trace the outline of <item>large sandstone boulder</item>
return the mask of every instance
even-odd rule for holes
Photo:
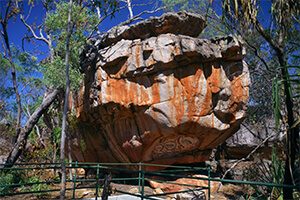
[[[93,40],[91,45],[87,47],[82,56],[82,69],[85,73],[84,83],[75,102],[76,107],[77,129],[73,136],[72,156],[78,161],[99,162],[141,162],[167,164],[200,162],[208,159],[211,150],[235,133],[244,117],[248,98],[249,84],[249,74],[247,65],[242,61],[245,53],[241,42],[237,37],[231,36],[211,40],[195,38],[205,26],[205,22],[201,16],[185,13],[168,13],[159,18],[153,18],[129,27],[118,28],[100,38]]]

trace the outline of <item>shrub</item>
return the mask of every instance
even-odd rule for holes
[[[280,160],[277,154],[276,148],[272,149],[271,161],[260,159],[254,163],[254,165],[249,168],[244,174],[246,179],[253,181],[264,182],[268,183],[283,184],[284,172],[284,161]],[[282,192],[282,188],[270,187],[262,186],[258,186],[252,185],[254,186],[250,186],[255,190],[255,194],[251,196],[254,199],[274,199],[279,200],[283,199]]]
[[[13,172],[1,171],[0,174],[0,195],[2,196],[6,194],[11,193],[14,189],[15,187],[9,185],[16,184],[20,183],[21,179],[21,175],[20,172]]]
[[[45,190],[49,190],[49,186],[48,185],[44,183],[39,183],[44,181],[38,176],[32,176],[30,177],[26,180],[25,179],[24,183],[32,183],[32,185],[24,186],[21,188],[22,193],[23,192],[36,192]],[[42,197],[40,196],[44,196],[44,194],[42,193],[37,193],[37,196]]]

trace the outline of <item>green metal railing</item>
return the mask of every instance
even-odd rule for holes
[[[138,194],[129,193],[128,191],[114,190],[116,193],[126,194],[138,197],[142,199],[157,199],[157,197],[180,193],[203,190],[208,190],[208,195],[210,192],[210,185],[201,187],[195,185],[183,184],[176,184],[192,188],[184,191],[176,192],[171,192],[159,194],[145,194],[145,181],[154,181],[162,183],[175,184],[175,183],[165,181],[166,179],[173,178],[181,178],[202,179],[204,178],[192,177],[186,173],[194,174],[205,171],[210,171],[209,167],[202,168],[198,167],[175,166],[167,165],[150,164],[140,163],[83,163],[76,162],[72,163],[66,163],[66,169],[74,169],[72,178],[67,179],[67,183],[74,184],[66,188],[67,191],[72,191],[72,199],[76,199],[76,191],[83,189],[95,189],[95,199],[98,199],[99,195],[99,189],[103,189],[103,187],[100,183],[104,181],[104,177],[101,177],[101,173],[111,173],[115,176],[110,180],[113,182],[120,182],[124,183],[129,181],[134,182],[138,185]],[[33,190],[29,187],[40,185],[44,185],[59,186],[60,180],[51,179],[49,180],[30,182],[18,182],[6,183],[0,182],[0,197],[27,194],[41,194],[54,192],[58,192],[60,188],[54,189],[47,189]],[[19,172],[28,176],[29,172],[33,174],[40,171],[52,169],[53,170],[60,170],[62,164],[58,163],[29,163],[23,164],[19,163],[10,168],[6,168],[0,165],[0,175],[4,176],[7,174]],[[96,173],[94,178],[80,177],[75,170],[80,168],[87,170],[94,170]],[[160,169],[166,168],[163,170],[151,171],[147,171],[148,167]],[[78,185],[83,183],[94,183],[94,185]],[[124,175],[128,175],[125,178]]]
[[[99,190],[103,188],[103,184],[100,184],[106,180],[101,175],[114,174],[110,181],[118,183],[132,182],[138,186],[138,194],[129,193],[129,192],[116,189],[114,191],[121,194],[126,194],[138,197],[142,199],[157,199],[157,197],[180,193],[194,192],[199,191],[203,193],[206,191],[207,199],[210,199],[211,193],[211,182],[216,182],[236,184],[282,188],[299,188],[299,186],[286,185],[280,184],[249,181],[222,179],[211,177],[211,172],[210,167],[200,167],[178,166],[140,163],[84,163],[75,162],[66,164],[66,169],[73,169],[73,174],[72,178],[66,179],[70,186],[66,190],[71,192],[72,199],[76,199],[76,191],[84,189],[95,189],[95,199],[97,200],[99,196]],[[27,194],[45,194],[59,191],[60,179],[49,179],[32,182],[16,181],[5,182],[0,182],[0,197]],[[10,168],[5,168],[4,165],[0,166],[0,176],[6,176],[12,173],[17,173],[25,175],[25,177],[30,177],[30,173],[33,174],[47,170],[58,170],[62,167],[60,163],[27,163],[25,164],[16,164]],[[146,181],[154,181],[159,183],[172,184],[183,186],[187,189],[180,191],[157,194],[147,194],[145,191],[145,187]],[[189,184],[182,184],[173,182],[167,180],[185,178],[207,181],[207,186],[200,186]],[[80,168],[87,170],[94,170],[95,176],[91,178],[80,175],[76,171]],[[207,177],[203,177],[191,176],[194,174],[203,174],[203,173],[207,174]],[[52,189],[47,187],[35,188],[31,188],[35,186],[47,186],[51,185]],[[147,170],[151,167],[158,169],[154,171]]]

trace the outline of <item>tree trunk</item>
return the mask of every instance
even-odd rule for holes
[[[26,145],[27,139],[30,133],[42,115],[48,108],[56,98],[60,90],[56,89],[55,89],[44,99],[42,103],[34,112],[30,117],[26,123],[24,128],[22,128],[15,144],[12,150],[7,158],[5,163],[5,167],[12,167],[13,165],[17,160],[23,151]]]
[[[291,94],[290,92],[290,88],[288,82],[288,72],[286,63],[284,59],[283,54],[280,55],[278,55],[279,60],[281,67],[281,73],[283,77],[284,81],[285,104],[286,105],[287,113],[288,126],[287,139],[287,155],[285,163],[284,185],[285,184],[289,185],[293,185],[295,184],[293,176],[293,173],[295,169],[295,163],[297,152],[299,152],[299,143],[298,145],[299,137],[299,130],[298,126],[291,128],[293,126],[295,119],[294,120],[293,107],[294,107]],[[293,199],[293,189],[291,188],[283,188],[283,193],[284,199]]]
[[[294,185],[293,174],[294,169],[295,171],[295,163],[296,155],[299,151],[299,127],[297,126],[292,128],[295,121],[294,117],[293,108],[293,102],[290,89],[291,89],[288,81],[289,77],[289,73],[287,67],[287,62],[284,51],[284,30],[281,29],[279,32],[279,38],[277,42],[265,31],[257,19],[255,23],[256,30],[259,32],[270,45],[276,53],[277,58],[280,65],[281,75],[283,81],[285,101],[285,105],[287,113],[288,126],[287,139],[287,145],[285,167],[284,184],[290,185]],[[283,188],[283,195],[284,199],[293,199],[293,189],[289,188]]]
[[[35,125],[34,127],[36,130],[37,135],[39,140],[39,144],[37,145],[42,145],[43,149],[45,146],[45,145],[43,141],[42,134],[41,136],[40,127],[39,129],[38,125]],[[25,111],[26,111],[25,113],[29,119],[31,116],[31,112],[28,105],[25,105]]]
[[[2,33],[5,43],[9,58],[9,60],[11,67],[11,71],[13,86],[14,91],[16,96],[17,109],[17,113],[16,130],[16,138],[17,136],[17,139],[21,129],[21,115],[22,111],[21,100],[20,95],[18,90],[17,81],[16,69],[15,65],[13,61],[12,55],[10,47],[8,34],[7,31],[7,16],[6,19],[3,21],[1,23],[3,31]]]
[[[67,139],[68,139],[67,144],[68,142],[68,162],[70,163],[69,166],[70,167],[69,170],[69,176],[70,180],[73,180],[73,174],[71,166],[72,168],[72,162],[71,147],[71,141],[70,134],[68,134]],[[75,172],[76,174],[76,170],[75,168]]]
[[[127,4],[127,7],[130,15],[130,19],[134,18],[133,17],[133,13],[132,9],[131,0],[126,0]]]
[[[103,189],[101,197],[102,200],[108,200],[109,195],[110,197],[111,192],[111,188],[110,184],[111,180],[111,174],[109,173],[107,173],[104,178]]]
[[[65,196],[66,188],[66,173],[65,154],[65,150],[66,130],[67,117],[68,109],[68,102],[70,91],[69,69],[70,46],[71,28],[72,24],[71,23],[71,19],[72,7],[73,3],[72,0],[69,1],[68,20],[67,30],[66,45],[65,65],[66,67],[66,85],[65,96],[63,113],[62,124],[61,140],[60,153],[61,171],[62,175],[61,179],[60,200],[64,200]]]

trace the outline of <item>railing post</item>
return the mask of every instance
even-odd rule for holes
[[[145,177],[145,173],[143,168],[141,168],[141,174],[142,178],[141,176],[142,180],[142,184],[141,197],[142,200],[144,199],[144,185]]]
[[[95,200],[98,200],[98,196],[99,182],[99,164],[97,164],[96,179],[96,195]]]
[[[138,172],[139,170],[138,175],[138,190],[140,194],[141,192],[141,162],[139,163],[139,167]]]
[[[75,170],[73,177],[73,192],[72,199],[75,199],[76,191],[76,183],[77,173],[78,161],[77,160],[75,164],[75,168],[74,172]],[[71,169],[73,169],[72,167]]]
[[[210,182],[211,184],[211,169],[209,165],[208,167],[208,200],[210,200],[211,190],[210,192],[211,187]]]

